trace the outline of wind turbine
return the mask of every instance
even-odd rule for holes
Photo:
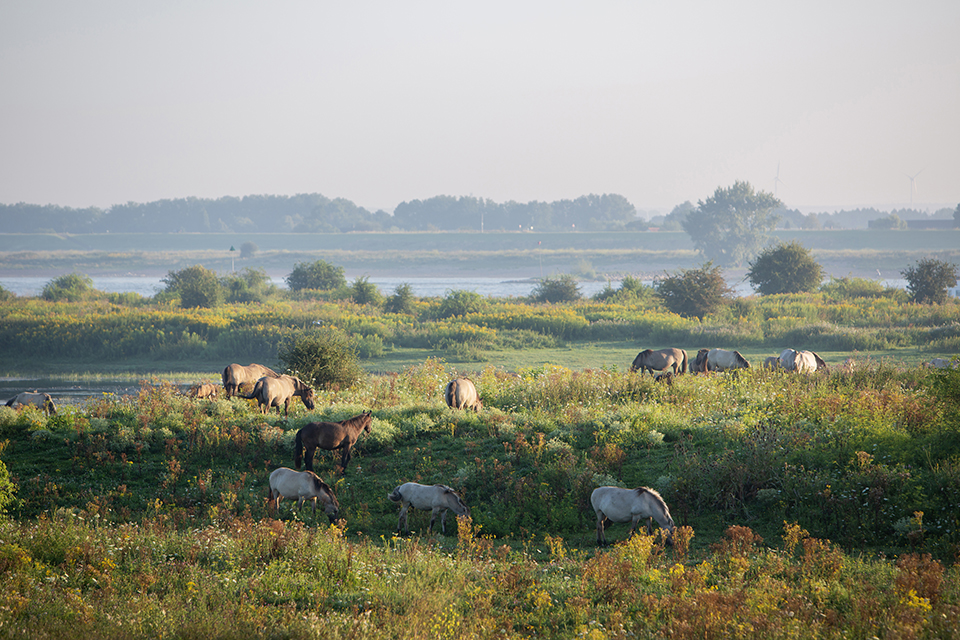
[[[913,200],[914,194],[917,191],[916,186],[916,179],[925,168],[912,176],[905,174],[910,180],[910,204],[912,209],[913,204]]]
[[[777,193],[777,190],[778,184],[783,182],[781,181],[779,177],[780,169],[780,162],[778,162],[777,172],[775,177],[774,180],[774,194],[776,197]]]

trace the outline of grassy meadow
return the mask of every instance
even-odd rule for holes
[[[129,295],[103,294],[72,303],[13,298],[0,303],[0,374],[138,371],[145,379],[135,396],[106,395],[47,416],[34,408],[0,408],[0,502],[0,637],[474,638],[535,637],[568,638],[941,638],[958,637],[960,622],[960,371],[925,369],[920,362],[960,353],[960,304],[914,305],[900,292],[845,280],[814,294],[741,299],[701,322],[666,313],[648,296],[543,306],[496,299],[467,314],[443,317],[443,300],[419,299],[409,314],[389,314],[332,296],[284,295],[262,303],[189,310]],[[369,375],[351,389],[320,390],[313,412],[296,402],[288,417],[259,414],[252,400],[188,398],[157,370],[211,379],[230,361],[275,364],[280,341],[311,330],[317,323],[349,333]],[[267,476],[277,466],[292,466],[294,433],[309,421],[342,420],[367,409],[373,412],[372,432],[362,436],[346,474],[338,474],[333,453],[319,454],[315,469],[340,499],[342,519],[335,523],[282,503],[280,516],[266,510]],[[597,549],[589,492],[602,485],[654,487],[663,496],[678,527],[669,547],[659,531],[627,538],[628,524],[615,524],[606,532],[612,546]],[[755,366],[738,374],[682,375],[669,384],[627,371],[637,350],[665,346],[738,348]],[[446,535],[428,529],[429,513],[410,514],[411,536],[396,535],[398,508],[385,495],[403,481],[450,484],[471,507],[470,518],[448,519]],[[786,347],[814,349],[830,363],[829,371],[803,376],[763,370],[758,363]],[[453,411],[442,403],[442,387],[456,373],[468,373],[480,390],[483,412]],[[43,358],[23,351],[43,343]]]

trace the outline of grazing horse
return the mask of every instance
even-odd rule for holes
[[[705,373],[709,370],[707,369],[709,349],[704,348],[698,351],[693,363],[690,364],[690,369],[691,373]]]
[[[309,423],[297,432],[295,440],[295,467],[299,469],[304,458],[303,452],[306,448],[306,469],[312,471],[314,455],[317,448],[329,450],[341,449],[340,473],[345,474],[347,465],[351,458],[351,451],[361,432],[371,433],[372,413],[368,411],[341,422],[331,422]]]
[[[630,368],[631,373],[640,370],[641,374],[648,371],[653,375],[655,371],[663,372],[669,369],[674,375],[687,372],[688,363],[687,353],[684,349],[673,348],[669,348],[656,351],[648,349],[641,352],[637,355]]]
[[[56,407],[51,397],[48,393],[34,391],[32,392],[23,392],[12,398],[6,402],[6,406],[14,408],[22,406],[34,406],[44,411],[48,415],[56,414]]]
[[[231,396],[237,395],[241,385],[245,383],[254,384],[261,378],[265,376],[278,377],[280,374],[265,366],[253,363],[247,366],[243,366],[235,363],[226,367],[222,373],[222,380],[228,400]]]
[[[289,405],[294,396],[299,396],[308,410],[313,410],[315,406],[313,389],[295,376],[282,375],[278,377],[264,376],[258,380],[251,394],[242,396],[249,399],[257,398],[261,413],[268,414],[273,407],[277,407],[279,415],[281,404],[284,409],[284,416],[288,415]]]
[[[465,378],[457,378],[448,383],[445,390],[444,396],[446,404],[451,408],[460,409],[470,408],[477,412],[483,408],[476,388],[473,382]]]
[[[763,369],[776,370],[781,369],[782,367],[780,359],[778,356],[771,356],[766,358],[763,364]]]
[[[412,482],[408,482],[398,486],[387,496],[391,501],[402,503],[398,521],[398,531],[409,533],[408,520],[409,508],[424,510],[431,509],[431,518],[428,532],[432,530],[437,514],[441,512],[441,530],[445,536],[445,521],[448,509],[459,515],[469,515],[469,509],[460,497],[449,486],[438,484],[430,486]]]
[[[316,516],[317,502],[319,498],[330,521],[334,522],[339,514],[339,505],[335,495],[330,487],[311,471],[300,472],[284,467],[275,470],[270,474],[269,481],[270,486],[268,508],[275,509],[278,513],[280,498],[297,499],[298,510],[302,511],[302,507],[305,500],[311,500],[313,504],[313,512]]]
[[[937,369],[958,368],[960,365],[960,361],[955,357],[951,359],[943,358],[933,358],[928,364],[928,366]]]
[[[216,398],[218,393],[217,386],[214,384],[205,383],[201,384],[197,384],[190,388],[188,395],[199,399],[206,398]]]
[[[730,351],[722,349],[712,349],[708,351],[706,367],[708,371],[723,371],[733,369],[750,368],[749,362],[737,351]]]
[[[786,349],[781,354],[779,359],[782,367],[786,370],[799,372],[803,373],[808,372],[814,372],[820,369],[826,369],[827,365],[818,354],[810,351],[797,351],[793,349]]]
[[[636,529],[639,521],[643,518],[649,518],[647,525],[648,536],[652,531],[652,522],[655,518],[661,528],[667,529],[667,540],[670,544],[675,526],[666,503],[657,491],[644,487],[629,489],[609,486],[595,488],[591,495],[591,504],[597,516],[597,545],[606,545],[605,528],[612,522],[622,523],[631,522],[630,536]]]

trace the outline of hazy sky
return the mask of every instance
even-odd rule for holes
[[[621,193],[640,209],[663,209],[709,197],[717,187],[745,179],[764,191],[776,192],[788,206],[823,210],[866,205],[897,208],[911,202],[910,176],[918,173],[914,203],[956,206],[960,199],[960,0],[914,1],[601,2],[323,2],[3,0],[0,4],[0,201],[86,207],[184,197],[317,192],[390,212],[401,201],[444,195],[485,197],[497,201],[549,201],[594,193]]]

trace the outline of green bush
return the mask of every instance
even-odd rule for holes
[[[440,319],[461,316],[482,311],[485,306],[484,298],[479,294],[475,292],[464,290],[451,290],[441,302],[438,311],[438,316]]]
[[[227,302],[245,303],[250,302],[262,302],[277,292],[277,287],[273,284],[263,268],[258,269],[246,268],[239,273],[229,274],[221,278],[221,285],[225,292],[225,297]]]
[[[582,298],[578,283],[572,275],[568,274],[564,274],[553,278],[548,277],[540,281],[531,293],[530,297],[531,301],[538,303],[553,303],[572,302]]]
[[[223,301],[224,293],[216,273],[200,265],[195,266],[177,271],[170,271],[166,277],[161,280],[166,286],[166,292],[179,296],[181,306],[188,308],[200,307],[211,308],[219,306]]]
[[[369,282],[369,278],[365,276],[361,276],[356,278],[350,287],[351,291],[351,297],[354,302],[361,305],[368,305],[378,307],[383,304],[383,297],[376,284]]]
[[[357,350],[350,338],[343,332],[330,326],[297,333],[283,340],[279,347],[277,356],[284,370],[316,388],[325,389],[343,389],[351,387],[363,378],[365,374],[357,362]]]
[[[808,292],[816,289],[822,283],[823,269],[813,258],[809,250],[796,241],[792,241],[764,250],[750,264],[747,277],[751,285],[762,295]]]
[[[727,286],[719,266],[714,266],[709,262],[697,269],[681,270],[679,274],[662,278],[656,282],[655,288],[658,295],[669,310],[681,316],[702,318],[721,309],[727,302],[732,292]]]
[[[72,273],[55,278],[46,284],[41,291],[41,297],[45,300],[57,302],[62,301],[76,302],[80,300],[87,294],[92,291],[92,279],[88,276],[84,274]]]
[[[904,269],[901,273],[907,281],[907,289],[911,296],[911,300],[918,303],[942,304],[948,300],[947,288],[957,286],[957,265],[933,258],[925,258],[920,260],[913,266]]]
[[[403,314],[412,314],[414,311],[414,297],[411,285],[407,283],[402,283],[395,288],[394,292],[387,300],[384,307],[384,311],[388,313]]]
[[[291,291],[308,290],[331,290],[346,286],[343,268],[335,266],[323,260],[319,260],[312,263],[302,262],[295,264],[293,271],[284,279]]]

